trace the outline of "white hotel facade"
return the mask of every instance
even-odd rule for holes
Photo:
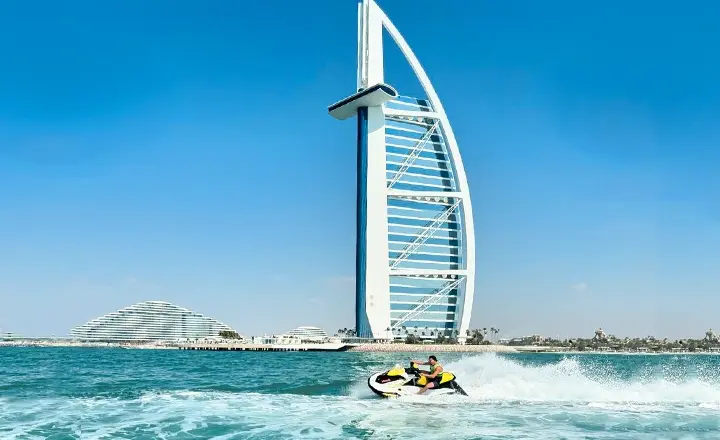
[[[220,331],[234,331],[231,327],[216,320],[185,308],[163,301],[144,301],[94,319],[71,330],[70,334],[71,338],[88,341],[160,341],[198,339],[217,337]]]
[[[373,0],[361,0],[358,5],[358,28],[357,93],[330,106],[329,113],[337,119],[357,118],[357,233],[356,256],[356,330],[359,337],[374,338],[401,337],[412,329],[463,337],[469,326],[475,284],[475,243],[473,217],[468,183],[456,140],[446,113],[427,75],[411,48],[387,16]],[[390,85],[385,83],[383,60],[383,32],[387,32],[404,56],[424,90],[424,96],[402,96]]]

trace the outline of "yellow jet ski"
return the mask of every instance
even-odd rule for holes
[[[408,369],[398,365],[389,370],[371,375],[368,379],[368,385],[373,392],[383,397],[397,397],[416,394],[427,384],[427,377],[420,375],[421,371],[416,363],[412,363]],[[440,386],[428,389],[423,395],[443,395],[456,394],[467,396],[467,393],[457,384],[455,375],[449,372],[443,371],[440,375]]]

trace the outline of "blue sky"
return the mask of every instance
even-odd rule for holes
[[[84,0],[62,5],[48,1],[4,3],[0,12],[0,329],[28,334],[66,334],[69,328],[102,314],[144,299],[167,300],[223,320],[245,334],[285,331],[297,325],[319,325],[330,330],[353,325],[355,125],[329,118],[325,107],[355,90],[356,10],[355,1],[280,2],[129,1],[109,5]],[[719,327],[720,221],[720,151],[720,63],[716,55],[720,34],[714,19],[720,12],[719,3],[603,2],[451,2],[396,0],[380,3],[423,63],[452,121],[471,185],[477,229],[478,275],[473,326],[500,326],[502,334],[590,335],[597,325],[616,335],[698,336],[709,327]],[[414,91],[403,60],[387,51],[387,79],[405,95]]]

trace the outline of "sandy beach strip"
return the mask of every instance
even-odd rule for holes
[[[477,353],[500,352],[517,352],[513,347],[499,345],[461,345],[439,344],[392,344],[372,343],[354,346],[347,351],[360,352],[464,352]]]

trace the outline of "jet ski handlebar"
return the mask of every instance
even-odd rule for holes
[[[410,362],[410,367],[408,368],[406,368],[406,372],[409,373],[418,373],[420,370],[418,364],[414,362]]]

